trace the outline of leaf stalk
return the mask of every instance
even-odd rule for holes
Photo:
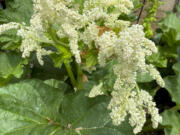
[[[72,84],[75,89],[76,87],[76,81],[73,73],[70,65],[68,62],[64,62],[65,67],[67,71],[70,78],[71,84]]]

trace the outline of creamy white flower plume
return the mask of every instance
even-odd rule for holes
[[[112,110],[112,111],[110,114],[114,124],[117,125],[121,124],[125,119],[125,117],[130,113],[129,122],[132,127],[134,127],[133,131],[135,134],[140,133],[146,121],[146,113],[150,114],[153,126],[153,128],[157,128],[159,123],[163,122],[162,121],[162,117],[159,115],[158,110],[156,107],[156,104],[152,101],[152,97],[146,91],[142,90],[138,92],[126,90],[127,91],[121,92],[123,93],[116,91],[118,92],[113,92],[112,95],[113,97],[108,107],[108,108]],[[147,109],[148,110],[147,112],[143,109]]]
[[[19,23],[12,22],[5,24],[1,24],[0,27],[0,34],[1,34],[6,31],[12,29],[16,29],[21,26]]]
[[[157,69],[151,64],[152,65],[147,65],[147,70],[149,70],[150,74],[151,75],[153,79],[155,79],[158,84],[162,87],[166,86],[165,85],[165,83]]]

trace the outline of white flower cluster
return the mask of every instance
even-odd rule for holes
[[[165,85],[165,83],[160,74],[155,67],[151,64],[149,65],[147,65],[147,70],[149,70],[150,74],[151,75],[153,79],[157,80],[157,83],[162,87],[166,86]]]
[[[30,26],[28,26],[22,25],[20,29],[18,30],[17,35],[21,36],[23,40],[22,39],[21,49],[22,53],[22,57],[29,57],[31,53],[31,52],[36,51],[37,58],[40,64],[43,65],[43,63],[42,56],[47,55],[48,55],[52,52],[41,48],[40,43],[45,42],[50,42],[48,38],[44,35],[44,30],[41,22],[41,18],[39,14],[34,14],[31,19],[30,22]]]
[[[96,10],[102,11],[105,13],[101,15],[105,15],[110,7],[112,8],[112,7],[116,8],[111,12],[114,14],[118,14],[118,15],[122,13],[128,14],[130,13],[132,8],[133,8],[133,3],[129,0],[110,0],[112,1],[108,0],[89,0],[85,2],[84,7],[84,11],[87,13],[91,14],[91,12],[94,12],[94,10],[98,11]]]
[[[57,30],[57,36],[58,34],[59,38],[68,37],[69,39],[69,46],[73,55],[75,56],[76,60],[77,63],[81,63],[80,52],[78,49],[78,45],[79,35],[78,30],[84,27],[87,23],[87,17],[83,15],[79,14],[78,10],[72,9],[67,7],[73,2],[69,0],[39,0],[39,4],[36,4],[36,7],[37,11],[35,12],[39,12],[41,17],[42,18],[53,26],[55,26]]]
[[[129,14],[133,8],[133,4],[131,0],[110,0],[112,1],[106,0],[87,0],[89,1],[85,1],[84,6],[83,12],[85,16],[87,16],[89,22],[93,22],[100,19],[104,21],[104,25],[112,29],[118,29],[123,30],[121,29],[125,28],[130,25],[130,22],[128,21],[119,20],[118,18],[122,13]],[[112,9],[112,11],[107,11],[110,9]]]
[[[106,32],[99,38],[98,39],[96,43],[99,48],[98,60],[100,65],[103,66],[105,65],[107,59],[108,59],[113,55],[115,54],[115,50],[116,46],[117,38],[116,34],[114,32],[110,31],[111,32]]]
[[[68,36],[70,41],[69,45],[71,49],[71,52],[75,55],[76,61],[77,63],[81,63],[80,52],[78,49],[78,32],[69,24],[63,24],[62,26],[64,33]]]
[[[162,117],[159,115],[158,110],[155,106],[157,105],[152,101],[152,97],[146,91],[142,90],[137,93],[137,92],[129,90],[127,90],[121,93],[115,91],[112,93],[113,97],[108,107],[108,108],[112,110],[112,111],[110,114],[114,124],[117,125],[121,124],[122,120],[123,122],[128,113],[130,114],[129,121],[130,125],[135,128],[134,129],[133,132],[136,134],[140,132],[146,121],[146,113],[150,114],[153,126],[153,128],[157,128],[159,123],[163,122],[162,121]],[[147,112],[144,110],[147,109]]]
[[[136,75],[137,71],[141,71],[141,72],[145,73],[149,71],[153,78],[157,80],[157,82],[160,86],[164,87],[164,82],[161,77],[158,71],[151,65],[146,65],[146,56],[152,55],[152,52],[157,52],[157,48],[153,42],[145,38],[145,35],[143,31],[143,27],[139,25],[134,25],[121,31],[117,34],[112,31],[105,32],[100,36],[96,42],[99,49],[98,59],[101,66],[104,66],[108,60],[114,58],[118,61],[116,65],[114,65],[114,72],[117,77],[114,86],[114,90],[112,93],[112,98],[108,108],[111,110],[111,114],[110,114],[114,124],[118,125],[122,123],[129,112],[130,116],[131,116],[129,120],[131,126],[135,127],[134,129],[134,133],[137,133],[141,131],[144,124],[146,120],[146,113],[144,107],[150,110],[148,113],[151,114],[153,123],[155,129],[160,121],[161,123],[161,118],[158,113],[158,109],[155,107],[155,103],[152,101],[152,97],[144,91],[140,91],[139,93],[131,92],[136,86]]]
[[[10,22],[10,23],[0,25],[0,34],[1,34],[6,31],[12,29],[16,29],[21,26],[20,25],[20,24],[14,22]]]
[[[113,1],[105,0],[89,0],[84,2],[83,8],[83,12],[79,14],[79,9],[78,5],[74,5],[75,0],[33,0],[34,4],[34,13],[30,21],[30,26],[14,23],[13,22],[8,24],[0,25],[0,35],[4,31],[13,28],[18,28],[19,25],[22,25],[18,31],[18,35],[23,37],[22,45],[21,46],[21,50],[23,53],[23,57],[28,57],[32,51],[39,51],[37,56],[40,63],[43,64],[41,59],[43,55],[48,55],[50,52],[43,49],[41,51],[41,43],[44,42],[52,43],[54,41],[49,41],[45,33],[48,29],[50,24],[57,30],[57,34],[60,38],[65,37],[69,37],[69,46],[73,55],[75,56],[77,63],[81,63],[80,52],[78,44],[78,40],[83,40],[85,44],[90,45],[92,41],[97,40],[99,30],[96,21],[100,19],[103,19],[106,26],[110,28],[118,28],[121,30],[126,27],[130,24],[128,21],[118,20],[118,16],[122,13],[129,13],[133,7],[133,3],[129,0],[111,0]],[[109,7],[110,8],[114,9],[110,12],[108,11]],[[85,32],[79,30],[85,28]],[[42,54],[41,56],[41,52],[45,52]]]
[[[34,15],[31,18],[30,22],[30,26],[26,26],[25,23],[20,24],[20,23],[11,22],[7,24],[0,25],[0,34],[4,33],[3,32],[13,28],[17,29],[17,35],[22,37],[22,41],[21,48],[20,48],[22,52],[22,56],[23,58],[28,57],[30,56],[31,52],[36,51],[38,61],[42,66],[44,62],[43,63],[42,56],[44,55],[48,55],[52,52],[50,51],[48,51],[42,48],[41,49],[40,43],[45,42],[50,42],[48,38],[44,35],[44,29],[42,24],[42,20],[40,14],[35,10],[34,13],[35,11]],[[34,4],[35,9],[36,9],[37,4]],[[38,0],[36,0],[36,2],[34,3],[38,3]]]
[[[81,33],[81,39],[85,42],[83,43],[87,44],[90,48],[91,46],[92,41],[96,41],[98,38],[99,29],[98,28],[96,24],[94,23],[93,23],[89,24],[89,25],[83,33],[82,35]]]

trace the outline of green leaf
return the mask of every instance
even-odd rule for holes
[[[178,57],[177,50],[177,46],[170,47],[168,46],[162,46],[164,47],[159,47],[159,49],[162,55],[162,57],[171,58],[177,58]]]
[[[180,131],[180,113],[173,111],[169,110],[165,110],[167,111],[163,112],[162,117],[163,115],[163,121],[162,125],[165,126],[164,132],[165,130],[165,135],[179,135]]]
[[[56,52],[55,52],[49,56],[52,58],[52,59],[54,63],[55,67],[60,68],[64,62],[67,63],[71,62],[72,58],[71,59],[72,53],[71,55],[70,49],[68,45],[69,43],[68,38],[64,38],[60,39],[57,35],[57,31],[55,27],[54,29],[55,26],[50,25],[48,31],[48,33],[46,33],[49,38],[55,42],[55,44],[51,44],[52,46],[56,48]]]
[[[5,10],[1,9],[0,10],[0,24],[4,23],[13,22],[17,22],[21,23],[24,22],[28,24],[29,24],[29,21],[33,12],[33,4],[32,0],[6,0],[6,8]]]
[[[97,71],[95,71],[89,75],[86,76],[88,76],[88,80],[89,80],[88,84],[86,84],[89,89],[90,91],[91,89],[94,85],[97,85],[102,82],[103,83],[104,93],[105,91],[109,91],[109,92],[113,90],[114,84],[116,79],[116,75],[114,73],[113,66],[114,68],[115,61],[110,61],[112,62],[109,62],[106,66],[102,68],[103,67],[98,67],[98,65],[96,70]]]
[[[126,123],[124,123],[118,127],[112,125],[108,109],[107,111],[107,106],[109,102],[109,98],[104,96],[99,96],[95,98],[89,98],[85,96],[84,95],[85,92],[81,91],[74,94],[70,94],[66,96],[65,96],[60,108],[60,113],[61,123],[65,123],[62,125],[68,125],[73,129],[77,130],[82,135],[133,135],[132,130],[130,126]]]
[[[176,12],[179,18],[180,12],[180,5],[178,5],[180,4],[176,5]]]
[[[159,48],[160,57],[169,58],[176,58],[178,57],[177,53],[177,49],[180,44],[180,37],[178,37],[178,34],[176,30],[174,29],[169,29],[169,31],[163,33],[161,40],[161,44],[164,46],[159,46],[158,50]]]
[[[21,42],[21,37],[17,36],[16,33],[17,35],[17,30],[13,29],[10,29],[10,30],[3,32],[0,36],[0,43],[1,49],[6,50],[11,50],[13,51],[20,48]]]
[[[110,122],[109,112],[106,110],[108,104],[109,98],[104,97],[92,98],[94,99],[89,98],[84,95],[84,92],[79,92],[75,94],[70,94],[65,97],[61,105],[60,110],[60,117],[63,124],[66,125],[71,124],[71,127],[74,128],[82,127],[86,128],[102,126],[103,125]],[[94,115],[96,119],[96,120],[93,119]],[[102,115],[100,112],[103,112]],[[98,113],[99,112],[99,115]]]
[[[162,41],[165,42],[168,46],[173,47],[171,46],[175,46],[175,45],[178,39],[179,41],[180,39],[177,38],[177,33],[175,29],[170,28],[169,31],[168,31],[164,33],[163,33],[162,37]]]
[[[3,79],[7,79],[12,76],[13,76],[17,78],[20,78],[23,73],[23,69],[25,64],[27,64],[27,59],[22,59],[21,55],[14,53],[13,52],[9,53],[0,52],[0,77],[5,78]]]
[[[53,79],[49,79],[51,80],[45,80],[44,83],[52,87],[56,88],[61,89],[61,91],[65,92],[66,91],[72,88],[67,84],[65,82]]]
[[[141,0],[130,0],[132,1],[134,6],[134,10],[138,9],[139,8],[143,5],[140,1]]]
[[[60,123],[55,123],[57,119],[58,113],[58,109],[63,97],[63,93],[59,90],[43,83],[42,81],[36,80],[29,80],[18,83],[10,85],[6,87],[0,88],[0,122],[4,124],[0,124],[0,134],[3,135],[31,135],[29,134],[36,135],[54,135],[58,130],[62,130],[60,125],[58,124]]]
[[[180,99],[179,101],[180,97],[180,62],[178,63],[177,63],[173,66],[174,72],[175,70],[176,75],[173,76],[169,76],[164,79],[165,81],[165,87],[170,94],[172,98],[172,100],[178,104],[179,106],[180,104]]]
[[[176,58],[178,57],[177,50],[177,46],[174,44],[173,46],[169,46],[167,45],[163,46],[159,46],[157,47],[158,49],[158,53],[153,53],[152,55],[147,57],[148,62],[151,63],[157,67],[161,68],[165,68],[167,67],[168,59],[169,58]]]
[[[138,82],[138,84],[139,88],[144,90],[147,91],[153,98],[155,96],[157,92],[160,88],[159,85],[158,87],[156,81],[152,81],[150,82]]]
[[[59,53],[52,53],[51,55],[50,53],[50,58],[51,58],[53,62],[55,67],[57,68],[61,68],[64,61],[63,57],[64,56]]]
[[[112,125],[107,106],[109,102],[109,98],[104,96],[99,96],[95,98],[89,98],[84,95],[84,91],[82,91],[75,93],[64,95],[62,89],[56,86],[57,82],[54,79],[55,85],[51,83],[52,80],[45,83],[39,80],[27,80],[19,83],[9,85],[0,89],[0,122],[4,124],[0,124],[0,134],[3,135],[61,135],[125,135],[132,135],[132,129],[127,123],[123,123],[117,127]]]
[[[140,72],[138,72],[137,75],[137,80],[135,80],[139,83],[143,83],[150,82],[154,80],[151,76],[149,72],[145,74],[143,74]]]
[[[164,19],[163,18],[159,24],[160,28],[165,32],[170,31],[168,30],[172,29],[176,30],[177,34],[177,38],[180,39],[180,18],[177,17],[175,13],[169,12],[171,13],[168,13]]]
[[[0,78],[0,86],[3,86],[7,84],[8,82],[9,80],[10,82],[11,77],[5,79],[1,77]]]
[[[87,68],[89,68],[96,65],[97,63],[98,65],[98,61],[97,56],[98,58],[97,54],[97,50],[93,49],[92,50],[88,50],[87,54],[86,55],[86,64]]]
[[[148,62],[151,63],[157,67],[162,68],[166,68],[167,66],[167,58],[159,51],[158,53],[154,53],[150,56],[147,57]]]
[[[165,67],[165,63],[167,66],[167,62],[168,58],[173,58],[174,60],[177,59],[178,55],[177,54],[177,49],[180,44],[180,19],[175,13],[169,12],[164,19],[163,18],[159,24],[160,27],[159,36],[156,36],[157,40],[158,38],[159,50],[159,54],[153,55],[155,56],[150,57],[151,61],[153,61],[152,63],[158,67]]]

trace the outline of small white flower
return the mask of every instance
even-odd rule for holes
[[[91,98],[95,97],[99,95],[103,95],[103,93],[101,89],[103,85],[103,83],[100,83],[100,84],[96,86],[97,85],[93,86],[93,87],[90,92],[89,95],[90,99]]]
[[[99,37],[96,42],[96,45],[100,47],[99,48],[98,61],[101,66],[104,66],[106,62],[106,60],[108,60],[113,54],[114,56],[115,50],[114,50],[116,46],[117,37],[115,33],[111,31],[109,32],[105,32],[102,34],[103,35]]]
[[[52,53],[51,51],[43,49],[43,48],[38,47],[36,51],[38,52],[36,52],[37,58],[37,59],[40,65],[43,65],[44,63],[42,56],[48,55]]]
[[[1,34],[6,31],[10,29],[16,29],[21,26],[19,23],[12,22],[5,24],[1,24],[0,27],[0,34]]]
[[[163,87],[165,86],[165,83],[160,74],[155,67],[151,64],[152,65],[147,65],[147,70],[149,70],[150,74],[151,75],[153,79],[155,79],[160,86]]]
[[[97,41],[98,37],[99,30],[97,25],[94,23],[89,23],[88,27],[87,27],[83,33],[81,35],[81,39],[85,42],[83,43],[87,44],[90,48],[91,46],[92,41]]]

